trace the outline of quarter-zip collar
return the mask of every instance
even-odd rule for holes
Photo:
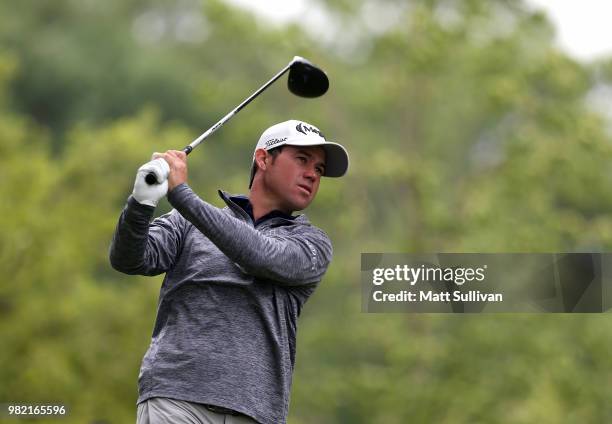
[[[252,205],[251,205],[248,197],[244,195],[231,195],[223,190],[218,190],[219,195],[229,207],[232,210],[248,222],[252,223],[254,227],[258,226],[265,223],[270,225],[276,223],[294,223],[309,224],[309,223],[305,215],[292,216],[281,211],[275,210],[272,211],[255,221],[254,221],[252,213]]]

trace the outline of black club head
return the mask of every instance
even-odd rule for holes
[[[297,96],[311,98],[318,97],[326,93],[329,87],[329,80],[324,72],[305,59],[300,57],[296,56],[289,70],[288,83],[289,90]]]

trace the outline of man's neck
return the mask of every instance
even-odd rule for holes
[[[266,195],[261,188],[253,186],[250,192],[249,196],[249,200],[252,206],[253,212],[253,217],[255,222],[260,218],[273,211],[278,210],[290,216],[293,211],[285,210],[276,202],[269,196]]]

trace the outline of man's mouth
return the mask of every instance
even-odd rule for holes
[[[298,187],[305,191],[308,195],[310,195],[312,191],[310,187],[302,184],[298,184]]]

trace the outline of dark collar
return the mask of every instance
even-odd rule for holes
[[[267,220],[278,217],[286,219],[291,220],[295,219],[295,217],[278,210],[274,210],[261,217],[256,221],[254,220],[253,209],[252,205],[248,197],[243,195],[238,195],[236,196],[230,196],[230,200],[231,200],[243,209],[249,216],[253,222],[255,226]]]

